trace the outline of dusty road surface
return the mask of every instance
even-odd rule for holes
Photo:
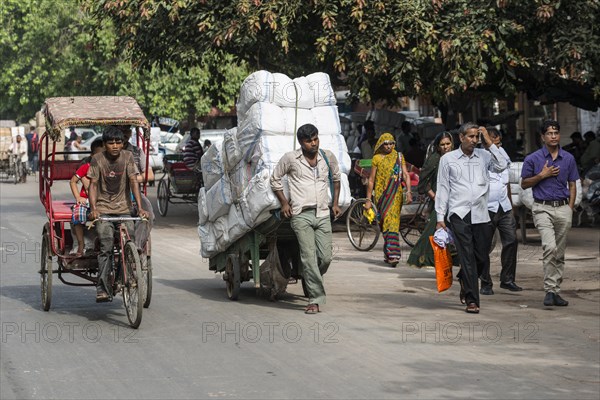
[[[334,233],[335,259],[326,277],[328,300],[318,315],[305,315],[301,285],[291,285],[278,303],[257,296],[251,283],[243,283],[239,301],[228,301],[222,276],[208,270],[208,262],[200,257],[196,229],[197,213],[194,205],[171,205],[167,218],[158,216],[152,235],[154,268],[154,296],[138,330],[130,330],[120,296],[108,304],[95,304],[93,288],[65,286],[55,276],[51,311],[41,311],[39,273],[41,230],[46,218],[37,196],[37,185],[32,178],[27,184],[0,183],[0,232],[1,236],[0,299],[1,339],[0,397],[41,399],[278,398],[461,398],[598,399],[600,395],[600,324],[599,227],[572,228],[569,235],[563,297],[571,302],[566,308],[543,307],[542,270],[539,237],[533,228],[529,230],[529,244],[520,248],[517,275],[524,292],[513,293],[499,288],[499,250],[493,252],[494,296],[482,296],[481,314],[469,316],[459,302],[457,284],[440,295],[435,288],[434,270],[412,270],[401,263],[395,270],[382,264],[381,243],[369,253],[354,251],[344,233]],[[68,188],[58,185],[54,191],[68,197]],[[155,204],[155,188],[150,188],[149,196]]]

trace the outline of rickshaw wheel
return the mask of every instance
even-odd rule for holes
[[[133,242],[128,241],[123,248],[125,262],[124,271],[127,275],[127,282],[123,286],[122,293],[128,319],[131,327],[135,329],[138,328],[141,322],[144,299],[144,283],[142,277],[142,270],[136,246]]]
[[[46,231],[44,231],[44,236],[42,240],[41,253],[41,267],[39,272],[41,279],[41,295],[42,307],[44,311],[49,311],[51,305],[52,287],[52,260],[50,247]]]
[[[352,245],[359,251],[369,251],[376,245],[380,234],[380,230],[376,218],[370,223],[364,214],[364,204],[366,203],[366,199],[357,199],[350,207],[346,220],[347,235]],[[372,203],[373,210],[377,213],[374,204]]]
[[[404,223],[404,221],[400,221],[400,233],[405,243],[413,248],[420,237],[423,230],[427,222],[423,215],[419,213],[414,215],[408,222]]]
[[[157,191],[157,199],[159,214],[162,216],[166,216],[168,210],[169,196],[169,185],[168,180],[161,179],[158,186]]]
[[[226,286],[228,298],[231,300],[237,300],[239,295],[241,281],[240,278],[240,264],[238,256],[234,254],[231,254],[227,256],[225,269],[226,277]]]
[[[145,264],[145,268],[142,268],[142,274],[144,282],[145,287],[144,288],[144,298],[143,307],[148,308],[151,302],[152,290],[152,267],[151,256],[147,256],[141,255],[146,258]]]

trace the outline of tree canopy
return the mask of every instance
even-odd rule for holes
[[[100,23],[110,17],[119,33],[119,46],[128,50],[142,66],[169,63],[182,67],[199,61],[206,51],[217,49],[249,64],[252,69],[263,68],[296,76],[319,70],[328,72],[337,83],[346,84],[363,102],[385,99],[393,101],[402,95],[430,94],[436,102],[445,102],[450,96],[474,90],[490,92],[500,96],[522,91],[546,101],[568,101],[585,108],[595,108],[600,102],[600,86],[598,79],[600,68],[600,0],[292,0],[86,0]]]
[[[109,17],[98,22],[82,5],[81,0],[3,0],[0,9],[0,72],[0,115],[6,119],[28,120],[39,110],[45,98],[54,96],[127,95],[135,97],[148,114],[157,114],[179,119],[206,114],[215,106],[227,110],[231,109],[242,81],[248,73],[246,65],[228,54],[219,54],[219,49],[203,52],[191,62],[185,65],[179,65],[166,59],[159,64],[146,62],[146,68],[140,69],[134,55],[129,54],[128,49],[117,47],[117,32]],[[222,79],[212,79],[217,75]]]

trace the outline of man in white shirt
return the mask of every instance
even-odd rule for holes
[[[509,173],[508,168],[500,173],[490,172],[490,183],[488,203],[488,209],[491,221],[492,236],[496,229],[498,229],[502,245],[501,260],[500,287],[512,291],[521,291],[522,289],[515,282],[518,243],[516,235],[516,221],[513,215],[510,189],[509,182]],[[490,274],[490,263],[488,258],[480,277],[481,283],[481,294],[493,295],[493,283]],[[488,132],[493,142],[498,148],[510,167],[511,161],[508,155],[501,146],[502,134],[494,127],[487,127]]]
[[[489,225],[490,221],[488,210],[489,171],[501,172],[507,168],[507,161],[492,142],[486,129],[469,122],[461,126],[459,130],[460,147],[442,156],[439,167],[435,205],[438,221],[435,229],[446,228],[445,220],[448,220],[454,236],[461,266],[458,276],[461,286],[461,303],[467,303],[466,313],[479,313],[479,276],[487,259],[489,260],[489,249],[491,241]],[[480,134],[486,150],[475,148]]]
[[[28,153],[28,149],[27,142],[19,134],[14,139],[9,150],[13,154],[18,155],[20,159],[18,166],[21,170],[21,178],[20,182],[25,183],[26,181],[27,173]]]

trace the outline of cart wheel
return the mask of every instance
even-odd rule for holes
[[[53,271],[51,251],[46,231],[44,231],[44,236],[42,240],[41,253],[41,266],[40,270],[41,284],[41,295],[42,307],[44,311],[49,311],[51,305],[52,287],[52,269]]]
[[[238,256],[233,254],[229,254],[226,260],[226,264],[225,269],[226,277],[224,277],[226,281],[227,294],[230,300],[237,300],[239,295],[241,279],[240,281],[240,264]]]
[[[427,221],[421,213],[418,213],[411,217],[407,222],[401,221],[400,226],[400,233],[405,243],[411,247],[414,247],[421,235],[427,222]]]
[[[133,242],[128,241],[123,248],[125,261],[124,270],[127,275],[127,281],[122,290],[124,302],[128,319],[131,327],[135,329],[139,327],[142,317],[144,289],[144,284],[140,261],[136,246]]]
[[[158,209],[161,216],[166,216],[168,208],[169,198],[169,181],[167,180],[161,179],[158,186],[157,193],[157,197]]]
[[[150,304],[151,300],[152,292],[152,267],[151,256],[145,256],[146,261],[145,268],[142,268],[142,275],[144,279],[144,298],[143,307],[148,308]]]
[[[347,235],[352,245],[359,251],[369,251],[376,245],[380,234],[380,230],[376,218],[371,223],[364,215],[364,204],[366,203],[366,199],[358,199],[350,207],[347,217],[346,222]],[[374,204],[371,205],[376,214],[377,213]]]

